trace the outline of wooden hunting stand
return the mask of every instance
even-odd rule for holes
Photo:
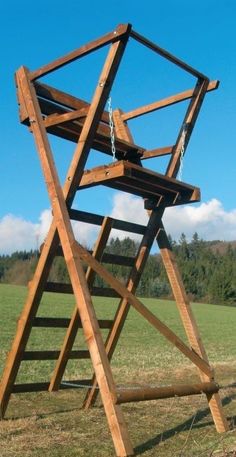
[[[133,451],[120,403],[205,393],[217,430],[221,432],[228,430],[213,372],[208,360],[161,218],[166,207],[200,201],[199,189],[176,179],[183,153],[187,146],[206,92],[218,88],[218,81],[209,81],[207,77],[134,31],[129,24],[119,26],[112,32],[34,71],[21,67],[16,73],[16,78],[21,122],[29,127],[34,136],[52,207],[53,219],[49,232],[42,248],[35,274],[29,286],[28,297],[21,315],[13,345],[8,357],[0,388],[1,416],[4,416],[11,393],[45,390],[53,391],[63,387],[62,377],[69,358],[91,358],[94,374],[84,402],[85,409],[94,404],[99,389],[117,455],[121,457],[133,455]],[[131,305],[172,344],[178,348],[199,370],[201,382],[196,385],[189,385],[127,389],[117,387],[113,379],[110,363]],[[196,78],[196,86],[191,89],[126,113],[117,108],[113,113],[116,162],[84,171],[89,152],[93,149],[112,156],[111,139],[111,118],[104,108],[129,38],[135,40]],[[154,239],[157,242],[189,343],[185,344],[174,332],[146,308],[135,294]],[[73,209],[72,204],[76,193],[82,189],[100,184],[137,195],[144,199],[149,218],[146,226],[88,212]],[[40,78],[107,45],[109,49],[91,104],[40,82]],[[148,150],[135,144],[127,124],[128,120],[177,103],[185,100],[190,100],[174,146]],[[76,305],[71,319],[36,316],[44,291],[74,293]],[[33,327],[67,328],[61,351],[27,351],[26,346]],[[15,383],[20,364],[26,360],[47,360],[56,360],[55,369],[50,382],[19,384]],[[63,187],[61,187],[48,138],[49,133],[76,143],[75,152]],[[142,235],[136,258],[112,255],[104,252],[112,228]],[[71,219],[102,226],[92,254],[76,241],[72,228]],[[98,320],[95,313],[91,295],[120,296],[120,301],[113,320]],[[54,257],[59,255],[64,256],[71,283],[67,285],[47,282]],[[168,154],[170,158],[166,173],[161,174],[142,167],[142,160]],[[132,266],[126,286],[119,281],[102,265],[107,263]],[[88,351],[73,351],[73,344],[79,327],[83,329]],[[95,273],[111,287],[99,289],[93,286]],[[104,343],[101,333],[101,328],[110,329]],[[85,275],[82,263],[89,266]]]

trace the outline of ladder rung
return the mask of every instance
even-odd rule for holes
[[[135,258],[121,255],[113,254],[108,253],[104,252],[102,258],[102,262],[117,265],[133,267],[135,262]]]
[[[73,294],[73,290],[71,284],[61,283],[59,283],[47,282],[45,286],[44,291],[49,292],[60,293],[69,294]]]
[[[69,326],[70,320],[69,318],[61,318],[51,317],[53,318],[47,317],[35,317],[33,321],[33,326],[35,327],[54,328],[66,328]]]
[[[22,360],[29,361],[36,360],[40,361],[41,360],[55,360],[59,359],[60,351],[56,350],[51,350],[49,351],[25,351],[24,356],[23,354]],[[79,350],[75,351],[71,351],[69,358],[70,359],[89,359],[90,355],[89,351],[85,350]]]
[[[144,401],[161,399],[174,397],[177,396],[179,397],[191,395],[195,395],[203,393],[210,394],[217,393],[219,390],[219,385],[214,382],[207,382],[191,385],[180,385],[161,387],[138,387],[131,389],[117,389],[117,404],[132,402]]]
[[[23,393],[32,392],[47,391],[51,383],[47,382],[36,382],[34,383],[29,383],[15,384],[12,389],[12,393]],[[60,389],[71,389],[73,384],[74,387],[79,386],[86,386],[91,384],[91,379],[85,379],[83,380],[79,380],[65,381],[65,384],[60,384]]]
[[[104,218],[103,216],[82,211],[73,209],[70,209],[69,212],[70,218],[73,220],[84,222],[91,224],[98,225],[102,225]],[[142,235],[145,233],[146,227],[142,225],[117,219],[113,219],[113,228],[118,230],[125,231]]]
[[[73,290],[71,284],[59,283],[47,282],[49,283],[46,283],[44,291],[49,292],[56,293],[73,294]],[[91,295],[95,296],[114,297],[120,297],[120,296],[117,292],[110,288],[102,287],[92,287],[91,290]]]
[[[91,291],[91,295],[95,296],[108,297],[120,297],[120,296],[115,290],[111,288],[101,287],[93,287]]]
[[[35,317],[33,321],[33,326],[35,327],[48,328],[68,328],[68,327],[70,323],[70,319],[66,318],[43,317],[42,317]],[[102,320],[98,320],[99,327],[103,329],[110,329],[112,326],[113,322],[112,320],[100,319]],[[79,319],[79,328],[82,328],[82,325]]]
[[[133,257],[120,255],[109,253],[104,252],[102,256],[102,262],[105,263],[118,265],[122,266],[126,266],[133,267],[135,262],[135,258]],[[63,256],[62,246],[58,246],[56,253],[57,256]],[[91,255],[92,253],[92,251],[88,251]]]

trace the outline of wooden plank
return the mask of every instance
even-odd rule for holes
[[[34,327],[53,328],[67,328],[70,322],[70,319],[68,318],[48,317],[35,317],[32,322],[32,326]]]
[[[54,391],[59,389],[62,378],[66,367],[70,352],[71,352],[77,333],[79,327],[78,322],[78,311],[76,306],[71,318],[70,324],[67,330],[58,360],[51,378],[50,387],[50,391]],[[102,226],[93,251],[93,256],[100,260],[102,256],[113,226],[113,219],[106,217],[108,218],[103,218]],[[86,278],[88,287],[92,288],[95,277],[94,271],[90,268],[88,268],[86,274]],[[112,288],[110,291],[114,292]]]
[[[27,107],[32,124],[32,130],[35,137],[39,155],[52,206],[58,232],[65,258],[83,328],[98,382],[102,399],[117,455],[132,455],[133,451],[121,409],[114,403],[115,385],[98,325],[87,284],[81,263],[77,255],[76,244],[65,200],[56,171],[50,147],[42,120],[35,92],[28,80],[26,70],[21,68],[21,83],[24,87],[27,101]],[[68,177],[68,186],[71,190],[68,195],[69,207],[74,196],[71,187],[77,180],[82,171],[77,169],[78,164],[77,155],[81,156],[82,152],[85,160],[89,151],[93,135],[96,130],[100,112],[103,108],[110,89],[109,84],[104,84],[107,80],[111,83],[125,48],[125,42],[119,42],[112,45],[103,72],[105,77],[101,79],[98,86],[81,134],[77,150],[71,164]],[[63,191],[67,194],[66,184]]]
[[[194,76],[198,78],[205,79],[207,79],[206,76],[183,61],[173,55],[164,49],[147,39],[143,36],[133,30],[132,30],[130,34],[130,36],[139,42],[153,51],[157,53],[168,60],[181,68]]]
[[[49,386],[49,382],[37,382],[33,383],[27,383],[15,384],[12,389],[13,394],[14,393],[24,393],[33,392],[48,391]],[[63,389],[68,389],[75,388],[87,387],[87,385],[89,385],[90,380],[88,379],[84,379],[82,380],[77,380],[65,381],[61,384],[60,388]]]
[[[191,308],[188,298],[186,294],[181,276],[172,250],[166,233],[162,224],[162,230],[158,233],[157,240],[158,244],[166,271],[174,296],[188,340],[195,353],[199,354],[208,363],[208,358],[199,333],[196,321]],[[228,425],[224,414],[219,395],[219,394],[207,395],[208,403],[218,432],[223,432],[228,430]],[[212,381],[214,378],[214,374],[211,375],[206,373],[200,369],[200,376],[202,381]]]
[[[70,323],[71,319],[67,318],[43,317],[35,317],[33,321],[33,326],[35,327],[48,328],[68,328],[68,327]],[[113,320],[103,319],[98,319],[98,323],[100,328],[105,329],[111,328]],[[82,328],[82,324],[80,319],[78,316],[78,328]]]
[[[131,111],[121,114],[123,121],[126,121],[130,119],[133,119],[142,115],[153,112],[166,107],[171,106],[175,104],[191,98],[195,95],[195,89],[189,89],[185,91],[158,101],[149,104],[135,109]],[[219,81],[215,80],[214,81],[210,81],[207,87],[206,92],[211,91],[217,89],[219,85]]]
[[[212,370],[207,362],[194,352],[173,332],[159,319],[152,313],[148,309],[142,302],[138,299],[121,283],[94,258],[80,245],[76,242],[76,250],[81,259],[84,261],[112,287],[116,290],[118,294],[124,298],[152,325],[170,342],[175,346],[190,360],[206,374],[210,377],[212,374]]]
[[[52,245],[58,246],[57,228],[60,235],[61,243],[65,250],[65,256],[75,292],[78,307],[85,334],[90,336],[87,340],[101,392],[106,413],[117,455],[132,455],[133,451],[129,438],[121,409],[115,405],[112,393],[115,387],[110,368],[93,309],[83,272],[80,262],[74,256],[73,248],[74,244],[74,238],[67,211],[67,206],[71,206],[74,196],[78,179],[81,174],[89,152],[93,136],[95,132],[116,72],[123,54],[126,43],[124,40],[112,45],[102,72],[100,82],[96,89],[87,118],[82,131],[80,141],[76,149],[63,190],[65,195],[62,194],[58,177],[55,168],[50,148],[42,121],[36,95],[27,78],[27,70],[22,67],[18,72],[18,80],[26,96],[28,114],[32,124],[32,130],[35,137],[46,181],[54,212],[54,220],[49,232]],[[2,417],[5,411],[18,369],[16,362],[22,355],[25,347],[18,344],[6,368],[4,378],[4,386],[0,394]],[[46,248],[42,251],[41,256],[45,255]],[[35,285],[42,278],[36,278]],[[18,332],[20,338],[22,341],[22,332]],[[48,242],[48,237],[45,246]]]
[[[113,254],[105,252],[104,251],[102,258],[102,262],[104,263],[113,264],[117,265],[130,267],[134,266],[134,264],[135,258],[133,257],[121,255]]]
[[[62,67],[82,57],[87,55],[92,52],[99,49],[104,46],[108,44],[113,43],[121,39],[127,39],[130,32],[131,28],[130,24],[122,24],[118,25],[116,29],[100,38],[93,41],[69,53],[63,57],[59,58],[48,64],[36,70],[29,73],[29,77],[31,81],[48,74],[53,71]]]
[[[54,108],[56,102],[57,105],[61,105],[61,107],[68,108],[71,110],[89,109],[90,105],[88,102],[80,98],[74,96],[65,92],[43,83],[35,82],[34,85],[38,97],[42,99],[54,102]],[[106,111],[104,111],[101,116],[101,120],[105,123],[109,124],[109,113]]]
[[[141,158],[141,160],[143,160],[155,157],[159,157],[167,155],[172,154],[174,146],[165,146],[167,147],[158,148],[150,150],[145,150],[142,155]]]
[[[201,393],[210,394],[217,393],[219,390],[219,385],[214,382],[207,382],[203,383],[188,385],[177,385],[161,387],[152,387],[148,386],[117,390],[117,403],[119,404],[124,403],[144,401],[154,400],[175,397],[179,397],[203,394]]]
[[[179,171],[180,159],[182,155],[182,148],[184,144],[184,153],[185,153],[190,137],[198,116],[208,85],[209,81],[207,80],[202,81],[198,81],[195,88],[195,92],[193,97],[189,105],[177,139],[177,141],[170,160],[166,171],[166,175],[170,177],[176,177]]]
[[[30,361],[37,360],[35,361],[50,360],[57,360],[60,354],[60,351],[56,350],[52,350],[48,351],[25,351],[22,360],[26,361]],[[75,350],[70,352],[69,359],[90,359],[90,355],[89,351],[85,350]]]
[[[104,216],[99,215],[91,213],[86,213],[88,212],[72,209],[70,209],[69,212],[70,218],[74,220],[83,222],[96,225],[102,225],[103,220]],[[113,229],[124,231],[137,234],[143,235],[146,231],[146,227],[143,225],[130,222],[112,218],[113,220]]]
[[[137,195],[146,198],[157,199],[157,207],[159,200],[167,206],[171,206],[177,204],[181,204],[193,201],[200,201],[200,190],[197,188],[160,174],[126,161],[120,161],[112,164],[98,167],[85,171],[81,179],[79,188],[82,189],[100,184]],[[164,199],[163,202],[159,199]]]

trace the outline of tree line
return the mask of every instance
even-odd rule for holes
[[[170,244],[175,254],[187,293],[192,301],[196,301],[228,305],[236,305],[236,242],[228,243],[216,241],[209,242],[201,240],[196,232],[189,242],[183,233],[178,242],[174,241],[169,237]],[[7,255],[0,256],[0,282],[5,283],[26,285],[33,275],[37,264],[39,253],[35,251],[26,252],[22,251]],[[160,253],[150,255],[139,283],[137,294],[144,297],[173,298],[171,290],[162,261]],[[128,237],[122,240],[113,237],[106,248],[106,252],[115,255],[133,257],[137,254],[139,244]],[[63,258],[57,256],[53,262],[49,280],[56,282],[65,283],[69,282],[68,272]],[[106,266],[114,276],[125,284],[129,275],[130,267],[111,264]],[[101,287],[106,286],[101,278],[96,275],[95,286]]]

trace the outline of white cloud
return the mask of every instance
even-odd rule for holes
[[[236,240],[236,208],[230,211],[226,211],[219,200],[213,199],[208,202],[196,206],[190,205],[168,208],[165,213],[163,220],[167,233],[171,234],[172,238],[178,240],[183,231],[188,238],[191,238],[194,232],[198,232],[199,236],[206,240],[212,240],[216,239],[225,240]],[[43,241],[46,236],[48,230],[52,219],[51,210],[47,209],[41,213],[38,223],[33,223],[22,218],[9,214],[0,219],[0,254],[10,254],[14,251],[36,249]],[[116,193],[114,197],[112,210],[110,215],[115,218],[134,222],[145,225],[147,221],[147,215],[144,209],[142,200],[129,194],[121,193]],[[88,246],[92,246],[97,236],[98,227],[86,223],[73,222],[73,226],[76,238],[83,244]],[[113,230],[111,236],[118,236],[121,238],[134,236],[130,233]]]
[[[167,233],[170,233],[173,239],[178,240],[182,232],[190,239],[194,232],[198,232],[199,236],[206,240],[212,240],[216,239],[225,240],[236,240],[236,209],[229,211],[224,210],[221,202],[217,199],[213,199],[208,202],[197,205],[192,205],[178,206],[166,209],[163,219]],[[145,225],[147,218],[146,213],[143,208],[143,201],[129,194],[116,193],[113,203],[113,209],[111,215],[114,217],[139,223]],[[123,233],[120,236],[117,230],[115,235],[122,238],[128,235]]]
[[[26,250],[35,249],[37,241],[36,235],[36,231],[37,225],[23,219],[10,214],[9,214],[0,219],[0,254],[9,254],[17,250]]]
[[[22,218],[9,214],[0,219],[0,254],[10,254],[16,251],[24,250],[28,251],[32,249],[38,249],[43,242],[49,230],[52,219],[52,214],[50,209],[45,209],[40,215],[38,223],[33,223]],[[73,221],[72,223],[76,239],[79,239],[81,243],[90,247],[96,238],[97,232],[98,229],[90,224],[81,223]]]

